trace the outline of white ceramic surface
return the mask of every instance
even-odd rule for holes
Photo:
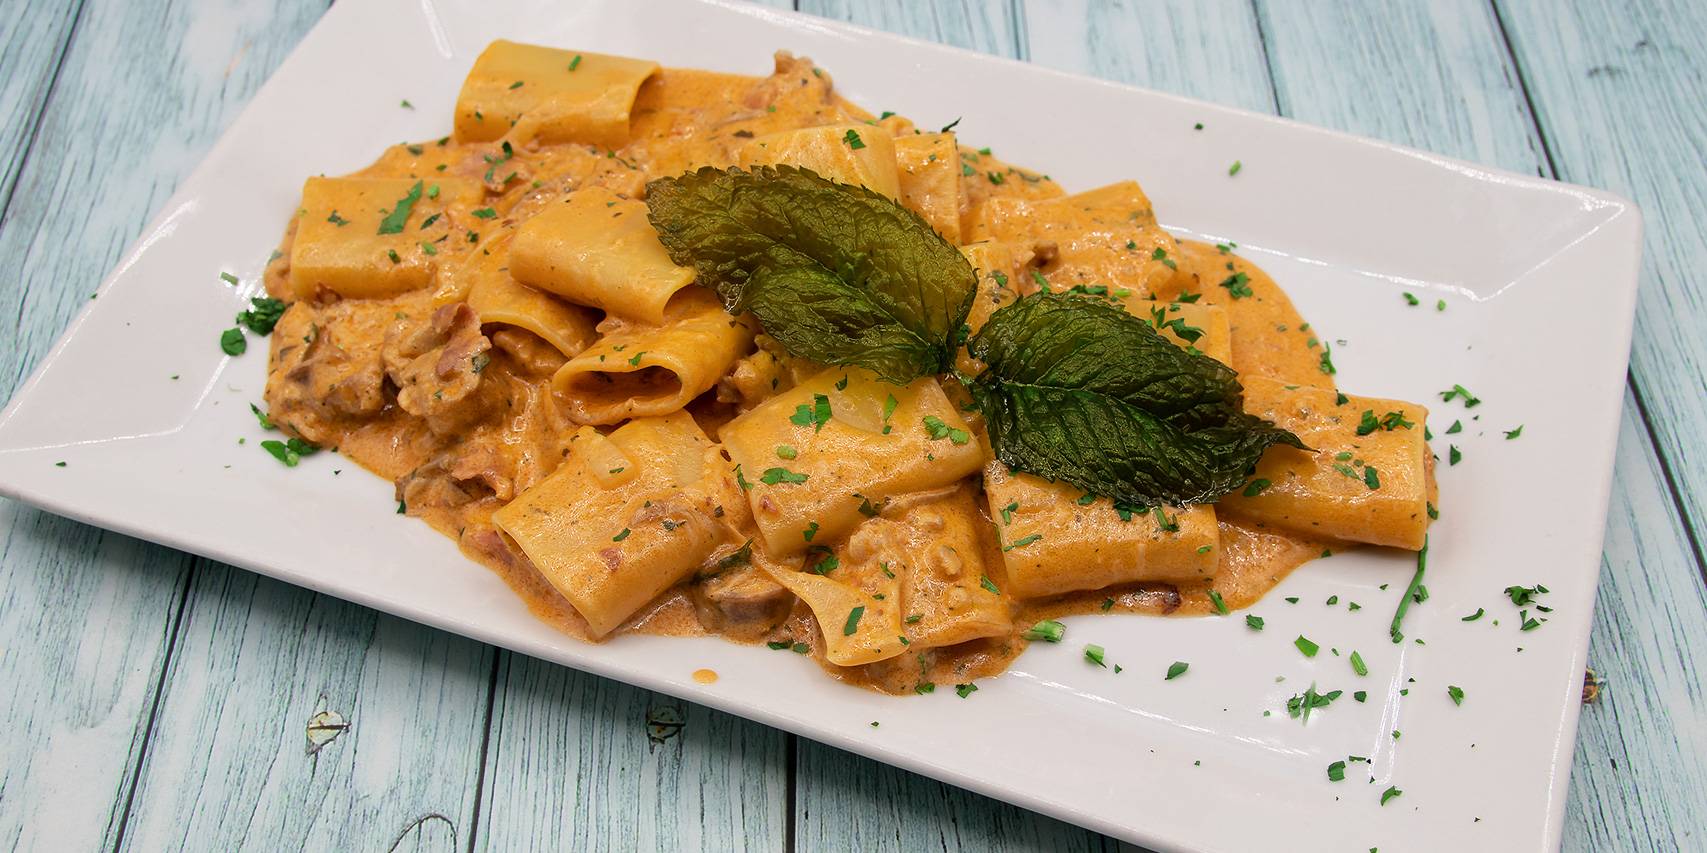
[[[1630,332],[1642,220],[1633,204],[1605,193],[1519,176],[1279,120],[790,14],[696,2],[383,1],[336,4],[160,212],[0,419],[0,493],[88,522],[191,551],[488,642],[697,701],[1160,849],[1554,849],[1559,840]],[[1307,565],[1251,611],[1267,620],[1259,634],[1239,617],[1180,620],[1117,616],[1071,618],[1061,646],[1037,646],[972,696],[885,697],[838,685],[796,655],[704,639],[626,637],[598,647],[575,642],[534,621],[505,587],[423,524],[395,515],[390,485],[325,452],[287,470],[264,453],[249,404],[261,400],[265,342],[234,360],[219,353],[217,336],[250,294],[308,175],[354,170],[397,141],[446,134],[456,90],[475,54],[496,36],[657,59],[667,64],[766,74],[775,48],[813,56],[853,100],[937,127],[959,117],[961,137],[1079,190],[1131,176],[1143,182],[1165,224],[1181,233],[1232,241],[1275,276],[1333,350],[1343,389],[1429,403],[1437,451],[1457,443],[1465,462],[1439,468],[1442,518],[1434,528],[1427,602],[1410,609],[1403,646],[1389,643],[1386,626],[1414,565],[1409,555],[1361,550]],[[1551,621],[1525,633],[1502,587],[1545,583]],[[1286,716],[1285,700],[1310,685],[1346,694],[1304,725]],[[1486,401],[1472,411],[1438,397],[1459,382]],[[1349,754],[1373,758],[1332,784],[1324,770]],[[1094,641],[1123,672],[1087,665],[1080,650]],[[1291,643],[1301,633],[1323,647],[1308,660]],[[1359,649],[1371,673],[1357,678],[1345,657]],[[1184,678],[1162,681],[1173,660],[1191,662]],[[689,677],[702,666],[722,675],[710,686]],[[1466,691],[1461,708],[1446,696],[1449,683]],[[242,276],[241,289],[220,281],[221,270]],[[1388,785],[1404,794],[1381,807]]]

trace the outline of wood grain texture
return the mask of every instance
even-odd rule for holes
[[[1274,92],[1270,83],[1255,11],[1248,0],[1168,0],[1158,3],[1141,0],[1025,0],[1023,10],[1031,61],[1041,65],[1266,113],[1275,112]]]
[[[1620,434],[1617,478],[1610,507],[1604,562],[1589,657],[1604,685],[1599,701],[1583,708],[1564,833],[1566,851],[1636,850],[1695,850],[1707,845],[1707,687],[1701,674],[1707,670],[1707,598],[1688,552],[1682,521],[1665,488],[1646,429],[1628,398]]]
[[[786,846],[788,783],[786,736],[779,731],[720,712],[525,656],[503,655],[490,732],[477,848],[486,852],[531,849],[772,850]]]
[[[28,14],[10,14],[0,17],[0,69],[6,69],[0,76],[0,210],[10,196],[43,107],[60,70],[64,53],[70,42],[81,1],[73,2],[41,3]]]
[[[229,567],[199,563],[122,845],[133,850],[387,850],[411,835],[420,849],[465,850],[472,830],[493,653],[490,647]],[[328,742],[311,751],[307,727],[322,710],[339,715],[321,720]]]
[[[85,849],[112,846],[135,764],[146,738],[149,716],[191,560],[186,555],[83,525],[6,501],[0,501],[0,683],[13,686],[0,695],[0,716],[19,734],[0,742],[0,849]],[[45,4],[0,19],[0,23],[0,210],[8,201],[74,29],[78,3]],[[0,347],[0,376],[15,376],[31,353],[19,346]]]
[[[1257,1],[1280,114],[1308,123],[1347,131],[1528,174],[1540,174],[1543,158],[1515,75],[1509,66],[1494,15],[1483,0],[1442,0],[1430,3],[1394,2],[1361,3],[1355,2],[1294,3]]]
[[[187,555],[0,500],[0,685],[0,715],[13,735],[0,740],[0,850],[31,851],[110,849],[116,839],[133,773],[147,736],[153,704],[191,561]]]
[[[985,2],[978,0],[933,0],[929,2],[910,2],[906,0],[798,0],[796,7],[801,12],[917,38],[1008,57],[1027,58],[1021,47],[1022,24],[1013,6],[1004,0]]]
[[[1707,112],[1701,100],[1707,67],[1699,45],[1707,27],[1707,5],[1695,0],[1646,0],[1640,3],[1589,2],[1567,3],[1496,2],[1560,179],[1601,187],[1630,196],[1644,209],[1646,228],[1641,287],[1631,359],[1639,398],[1692,537],[1698,571],[1707,574],[1707,373],[1707,284],[1700,272],[1707,263],[1707,182]]]

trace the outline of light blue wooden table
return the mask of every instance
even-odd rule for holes
[[[223,566],[0,501],[0,849],[508,850],[550,848],[885,850],[1100,850],[1120,846],[1107,838],[719,713],[484,646]],[[1482,0],[1305,2],[1301,0],[896,2],[799,1],[802,11],[1378,137],[1509,169],[1603,187],[1636,199],[1648,217],[1642,286],[1590,660],[1607,685],[1582,718],[1566,823],[1567,850],[1707,850],[1707,381],[1707,4],[1697,0]],[[153,212],[325,8],[326,0],[67,0],[12,4],[0,20],[0,396],[10,397]],[[336,736],[315,753],[305,748],[311,719]]]

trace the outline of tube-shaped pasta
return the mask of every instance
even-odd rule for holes
[[[808,169],[824,177],[844,183],[860,185],[894,199],[901,197],[895,142],[889,132],[882,127],[861,123],[844,123],[789,130],[760,136],[746,144],[740,151],[740,163],[744,166],[767,165],[793,165]]]
[[[674,265],[648,220],[645,203],[617,196],[603,187],[589,186],[574,192],[562,204],[555,204],[520,225],[510,251],[510,274],[518,280],[579,304],[603,309],[619,317],[641,323],[661,323],[671,297],[694,281],[694,270]]]
[[[1157,224],[1150,201],[1136,182],[1124,181],[1071,196],[1045,199],[991,198],[983,203],[965,239],[972,241],[993,239],[1038,246],[1050,245],[1053,256],[1042,268],[1050,289],[1059,291],[1078,286],[1131,290],[1141,297],[1178,291],[1171,285],[1181,275],[1177,240]]]
[[[894,146],[897,158],[899,198],[903,205],[920,214],[944,239],[956,244],[961,243],[961,165],[954,133],[909,133],[894,136]]]
[[[1175,582],[1205,581],[1214,575],[1219,559],[1215,509],[1205,505],[1183,508],[1154,509],[1117,507],[1107,498],[1086,499],[1086,493],[1070,484],[1010,471],[999,461],[991,461],[984,469],[986,495],[1001,541],[1009,591],[1018,598],[1040,597],[1140,581]]]
[[[584,350],[598,337],[595,328],[597,320],[587,309],[570,304],[515,281],[504,269],[508,262],[508,234],[488,243],[487,251],[473,254],[458,271],[458,276],[468,283],[467,302],[479,317],[482,324],[506,324],[530,331],[571,359]]]
[[[1279,446],[1268,449],[1251,479],[1263,487],[1236,491],[1223,497],[1219,505],[1229,515],[1309,535],[1418,550],[1423,546],[1427,531],[1431,455],[1423,435],[1428,409],[1416,403],[1336,394],[1335,390],[1296,386],[1261,377],[1244,376],[1245,409],[1294,432],[1312,451]]]
[[[602,338],[567,362],[552,378],[553,387],[573,419],[588,424],[612,424],[631,417],[661,416],[678,410],[716,384],[734,362],[750,349],[753,332],[740,320],[726,313],[712,292],[697,287],[679,294],[668,309],[663,325],[616,325]]]
[[[794,571],[765,567],[772,578],[799,598],[811,609],[820,628],[826,661],[839,666],[856,666],[895,657],[908,649],[903,635],[899,598],[895,593],[897,581],[883,577],[879,572],[842,572],[840,577],[833,578],[810,571]]]
[[[431,283],[441,260],[437,242],[449,233],[452,218],[443,215],[452,205],[467,207],[479,203],[483,191],[477,182],[442,177],[422,182],[411,178],[311,177],[304,183],[297,229],[290,253],[289,284],[295,299],[311,299],[321,287],[350,298],[381,298],[423,287]],[[413,198],[405,221],[392,227],[389,216],[405,198]]]
[[[608,148],[621,147],[628,139],[630,113],[641,84],[661,68],[656,62],[495,40],[479,55],[466,78],[456,103],[454,133],[457,143],[491,141],[508,136],[522,140],[537,138],[546,143],[583,142]]]
[[[571,438],[569,455],[551,475],[493,514],[493,524],[516,543],[544,578],[586,619],[595,637],[609,633],[648,602],[692,572],[730,535],[718,508],[736,499],[723,457],[686,412],[634,420],[605,436],[585,426]]]
[[[934,378],[923,378],[901,388],[884,382],[858,368],[831,368],[768,400],[725,425],[718,433],[726,449],[744,474],[754,518],[767,551],[777,558],[802,552],[814,541],[833,541],[846,534],[887,499],[894,496],[946,486],[979,469],[984,455],[958,411]]]

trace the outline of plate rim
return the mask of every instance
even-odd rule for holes
[[[83,523],[214,560],[402,618],[553,663],[688,700],[1106,834],[1163,849],[1216,849],[1189,845],[1191,840],[1145,832],[1065,803],[964,773],[922,756],[902,754],[827,727],[815,728],[786,714],[710,690],[685,678],[674,679],[625,669],[611,659],[588,656],[569,665],[547,648],[479,622],[447,618],[231,553],[214,544],[200,544],[182,531],[153,531],[115,515],[82,511],[73,501],[9,477],[0,466],[0,495]],[[1416,160],[1484,181],[1592,199],[1615,210],[1606,221],[1628,220],[1629,238],[1607,244],[1628,253],[1628,274],[1613,282],[1606,295],[1618,300],[1612,313],[1621,362],[1627,372],[1640,279],[1645,218],[1639,204],[1612,191],[1516,172],[1280,116],[1049,67],[807,14],[730,0],[646,0],[653,6],[672,4],[709,6],[794,27],[804,23],[866,40],[895,43],[949,55],[959,62],[990,63],[1108,91],[1134,93],[1220,114],[1231,115]],[[306,47],[341,25],[357,4],[336,4],[321,17],[247,101],[130,242],[98,285],[97,295],[105,293],[148,246],[148,239],[187,199],[186,187],[202,185],[233,146],[233,127],[253,121],[262,97],[276,87],[287,68],[302,62]],[[1566,702],[1555,758],[1568,772],[1551,774],[1544,847],[1559,846],[1581,705]],[[0,432],[27,405],[47,371],[78,334],[85,320],[103,307],[92,299],[77,312],[0,411]],[[1596,463],[1600,553],[1604,551],[1604,526],[1609,507],[1622,404],[1606,405],[1600,427],[1611,436]],[[1587,657],[1593,616],[1592,606],[1571,615],[1575,642],[1569,656],[1579,670]],[[1591,606],[1598,589],[1598,571],[1587,596]]]

